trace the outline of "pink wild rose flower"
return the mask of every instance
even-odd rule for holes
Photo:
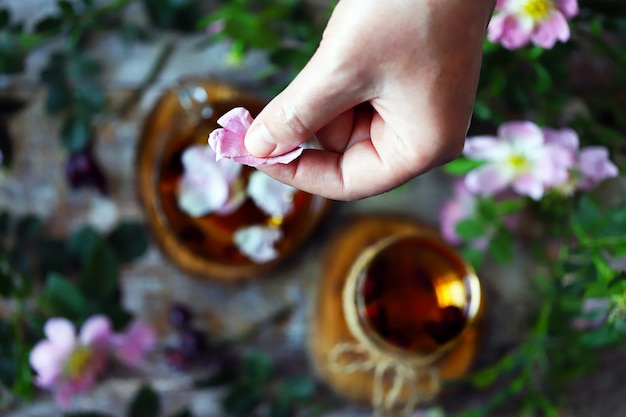
[[[37,374],[35,380],[36,385],[54,392],[56,402],[62,407],[68,406],[72,397],[91,388],[105,369],[110,356],[114,356],[127,365],[137,365],[144,359],[145,355],[156,343],[156,336],[152,328],[143,322],[137,321],[131,323],[125,332],[117,334],[113,332],[111,322],[106,316],[98,315],[85,320],[77,337],[73,324],[65,318],[50,318],[44,326],[45,339],[37,343],[30,354],[30,365]]]
[[[108,319],[103,316],[93,316],[84,323],[78,336],[73,325],[69,320],[62,318],[52,318],[47,321],[44,327],[45,339],[37,343],[30,354],[30,365],[37,374],[35,381],[36,385],[53,391],[57,403],[62,407],[66,407],[73,396],[89,389],[96,381],[97,376],[103,369],[106,363],[109,343],[113,335],[111,325]]]
[[[546,143],[543,131],[534,123],[527,121],[514,121],[502,124],[499,128],[497,136],[480,136],[467,138],[463,153],[468,159],[484,161],[485,164],[469,172],[465,178],[465,185],[470,192],[479,195],[492,196],[505,190],[509,187],[519,195],[526,195],[536,200],[541,199],[547,189],[565,184],[569,178],[569,170],[574,164],[574,154],[561,145]]]
[[[511,50],[524,46],[531,43],[546,49],[552,48],[557,41],[566,42],[570,39],[570,30],[567,20],[577,15],[579,11],[577,0],[498,0],[495,9],[495,13],[488,26],[488,39],[492,42],[499,42],[504,47]]]
[[[238,163],[254,167],[267,165],[271,165],[279,163],[286,164],[296,159],[302,152],[304,148],[299,147],[285,154],[274,157],[258,157],[249,153],[245,147],[244,142],[245,135],[253,120],[248,110],[239,107],[231,110],[219,118],[217,122],[223,128],[219,128],[210,133],[208,141],[210,146],[215,152],[218,161],[224,158],[228,158]]]

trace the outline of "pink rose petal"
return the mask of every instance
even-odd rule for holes
[[[91,346],[96,345],[106,347],[109,343],[112,333],[112,328],[110,320],[106,316],[100,315],[90,317],[82,326],[79,337],[79,339],[82,344]]]
[[[44,327],[44,332],[47,338],[51,342],[60,350],[67,352],[71,352],[76,344],[76,337],[74,325],[69,320],[62,318],[51,318],[46,323]]]
[[[253,155],[246,150],[244,143],[245,135],[253,120],[248,111],[242,107],[238,107],[231,110],[218,119],[218,123],[223,127],[217,129],[210,133],[208,141],[210,146],[215,152],[218,161],[224,158],[229,158],[238,163],[254,167],[260,166],[273,165],[278,163],[285,164],[289,163],[299,157],[303,151],[303,147],[299,147],[285,154],[273,157],[260,157]]]
[[[541,25],[538,25],[531,35],[531,39],[533,43],[546,49],[551,49],[555,44],[557,40],[564,42],[569,41],[570,33],[569,26],[563,14],[555,10]]]
[[[148,324],[141,321],[133,321],[123,334],[116,335],[114,343],[116,356],[123,362],[128,365],[135,366],[141,363],[144,359],[147,353],[155,347],[157,342],[157,337],[155,331]]]
[[[244,227],[237,230],[234,235],[234,241],[239,250],[253,261],[257,263],[265,263],[273,260],[277,258],[279,254],[278,250],[274,246],[282,237],[282,233],[280,229],[261,225],[252,225],[254,226]]]
[[[578,0],[556,0],[549,2],[543,2],[543,7],[534,8],[532,3],[524,0],[498,0],[495,9],[495,13],[488,26],[487,38],[492,42],[498,42],[506,49],[516,49],[531,43],[547,49],[552,48],[557,41],[566,42],[570,37],[570,31],[567,21],[579,13]]]
[[[498,165],[494,164],[488,164],[470,171],[465,178],[465,185],[468,191],[474,194],[479,195],[492,196],[505,189],[509,183],[510,179],[506,177]]]
[[[579,13],[579,6],[577,0],[554,0],[554,3],[557,9],[561,11],[566,18],[571,18],[575,16]]]

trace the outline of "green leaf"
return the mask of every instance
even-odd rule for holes
[[[80,105],[92,112],[97,112],[101,111],[104,107],[106,103],[106,98],[103,90],[99,87],[91,83],[82,83],[77,86],[75,93],[78,101]]]
[[[481,198],[477,207],[478,217],[482,220],[486,222],[492,222],[499,217],[498,214],[498,208],[495,201],[491,199],[487,198]]]
[[[148,246],[148,236],[145,227],[140,223],[127,221],[117,225],[113,231],[108,235],[107,240],[115,252],[119,260],[123,263],[132,261],[144,254]]]
[[[0,296],[9,298],[8,297],[12,296],[15,290],[15,286],[11,272],[6,261],[0,258]]]
[[[92,300],[104,301],[105,302],[113,295],[118,286],[119,270],[119,262],[113,250],[105,242],[97,245],[87,258],[84,265],[80,283],[80,287],[84,294]]]
[[[459,157],[443,166],[444,171],[451,175],[459,176],[467,173],[483,165],[485,163],[482,161],[477,161],[469,159],[463,157]]]
[[[291,417],[295,415],[294,406],[292,402],[289,398],[279,396],[270,403],[269,413],[269,417]]]
[[[15,49],[14,45],[0,45],[0,74],[16,74],[24,71],[25,65],[25,54],[21,51]]]
[[[552,79],[550,74],[548,70],[544,66],[539,63],[535,63],[534,67],[535,73],[535,79],[534,88],[536,92],[540,93],[544,93],[548,91],[552,86]]]
[[[107,413],[103,413],[95,411],[79,411],[77,412],[73,412],[65,413],[64,412],[63,417],[112,417],[112,415]]]
[[[606,325],[598,329],[589,331],[587,331],[579,337],[580,344],[587,347],[596,348],[610,346],[616,344],[624,339],[624,335],[617,331],[611,326]]]
[[[299,376],[297,377],[290,377],[281,384],[280,391],[281,396],[298,400],[304,400],[309,398],[315,393],[315,382],[311,377]]]
[[[8,234],[11,218],[10,214],[6,211],[2,211],[1,213],[0,211],[0,245],[1,243],[3,238],[8,235]]]
[[[249,353],[243,360],[242,369],[244,378],[250,382],[259,383],[267,382],[272,377],[272,364],[269,357],[259,352]]]
[[[95,249],[99,245],[103,243],[103,239],[95,229],[88,225],[84,225],[75,231],[70,237],[67,243],[67,249],[71,258],[83,265],[87,259]]]
[[[54,272],[63,273],[67,268],[67,263],[65,247],[65,242],[59,239],[48,237],[40,239],[39,238],[36,244],[36,249],[38,260],[39,272],[43,275]]]
[[[480,269],[483,263],[484,259],[484,254],[480,250],[473,248],[465,247],[460,250],[463,258],[476,270]]]
[[[81,113],[73,113],[64,122],[61,129],[61,141],[66,150],[70,152],[77,152],[82,150],[87,147],[92,135],[89,118],[85,115]]]
[[[52,114],[57,114],[63,110],[67,109],[72,103],[72,99],[71,92],[67,86],[63,84],[51,84],[48,88],[47,92],[46,101],[46,111]]]
[[[149,385],[144,385],[139,388],[131,402],[127,411],[127,417],[158,417],[161,409],[160,399],[155,391]]]
[[[38,22],[34,27],[34,31],[37,33],[54,33],[60,30],[62,26],[64,20],[59,17],[55,17],[51,16],[43,19]]]
[[[62,53],[58,53],[51,54],[47,63],[40,74],[40,80],[45,84],[51,86],[65,86],[67,83],[67,76],[65,71],[67,58]]]
[[[457,223],[455,229],[458,236],[465,240],[472,240],[483,236],[487,228],[484,222],[477,219],[465,219]]]
[[[70,1],[66,0],[59,0],[57,3],[62,12],[65,19],[69,19],[73,18],[76,14],[75,13],[73,4]]]
[[[30,33],[21,33],[17,39],[18,46],[22,49],[29,50],[34,48],[40,45],[45,39],[44,37],[36,34]]]
[[[251,385],[238,385],[231,388],[222,399],[222,408],[228,415],[239,417],[248,417],[250,413],[263,399],[263,395],[259,386]]]
[[[20,247],[27,242],[31,241],[38,236],[40,232],[42,227],[42,223],[40,219],[33,215],[26,215],[18,220],[15,231],[15,235],[17,239],[16,247]]]
[[[504,229],[500,229],[493,237],[489,244],[489,254],[493,260],[499,263],[505,264],[511,261],[513,257],[513,238],[511,234],[508,230]]]
[[[55,273],[51,273],[47,278],[46,286],[42,295],[44,303],[52,310],[52,314],[61,316],[75,321],[79,321],[85,317],[87,309],[87,301],[84,296],[75,285],[64,277]]]
[[[8,9],[2,8],[4,9],[0,9],[0,29],[4,29],[8,24],[10,21],[10,13]]]
[[[96,60],[88,58],[86,55],[75,55],[69,62],[67,68],[67,75],[69,79],[79,83],[95,78],[101,71],[101,65]]]
[[[626,271],[621,271],[614,277],[610,280],[608,284],[608,288],[611,289],[616,286],[625,282],[626,282]]]
[[[578,223],[583,229],[591,229],[595,226],[602,221],[603,217],[595,202],[589,196],[585,195],[580,198],[574,217],[574,221]]]
[[[492,116],[492,112],[487,103],[483,100],[476,100],[473,113],[476,118],[482,120],[489,120]]]

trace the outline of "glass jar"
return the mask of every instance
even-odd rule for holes
[[[192,79],[176,83],[164,92],[145,119],[137,147],[136,157],[138,197],[145,211],[148,225],[160,249],[181,269],[193,275],[217,280],[230,281],[252,278],[267,272],[301,247],[311,235],[329,208],[329,200],[297,190],[293,197],[293,209],[276,224],[276,220],[263,212],[248,198],[237,210],[228,214],[210,214],[194,218],[178,207],[177,192],[183,172],[182,153],[192,145],[208,146],[207,138],[210,132],[218,127],[217,118],[235,107],[243,107],[249,110],[253,118],[265,106],[265,101],[236,87],[215,80],[196,80]],[[242,253],[234,242],[234,233],[243,226],[271,223],[281,229],[283,238],[276,243],[278,258],[262,263],[253,261]],[[245,166],[240,175],[244,188],[248,179],[255,169]]]
[[[309,340],[310,355],[316,372],[340,395],[354,401],[371,403],[376,413],[408,415],[418,405],[435,399],[441,393],[443,382],[460,378],[469,370],[477,350],[483,304],[480,282],[473,270],[454,249],[445,244],[434,231],[412,220],[387,216],[365,216],[355,220],[336,236],[329,248],[320,286],[311,316]]]

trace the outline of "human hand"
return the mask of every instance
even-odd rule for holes
[[[473,107],[480,68],[483,40],[496,0],[340,0],[329,20],[319,47],[309,62],[288,87],[270,102],[254,121],[244,140],[247,150],[256,156],[274,156],[288,152],[315,135],[323,150],[307,150],[296,160],[288,164],[260,167],[263,171],[281,181],[308,192],[339,200],[355,200],[388,191],[429,170],[456,157],[462,150]]]

